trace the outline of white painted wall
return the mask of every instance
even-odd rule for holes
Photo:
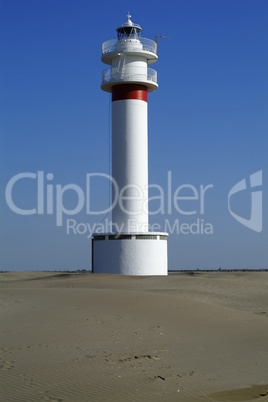
[[[112,74],[113,80],[119,79],[117,80],[132,81],[147,81],[147,62],[146,58],[140,56],[136,56],[124,54],[119,55],[121,56],[115,57],[112,61]]]
[[[117,204],[113,210],[112,215],[113,223],[122,229],[119,231],[130,232],[148,232],[148,214],[147,210],[148,192],[148,149],[147,126],[147,102],[134,99],[127,100],[121,100],[112,102],[112,176],[118,185],[120,193],[128,198],[123,201],[121,205]],[[116,194],[113,190],[113,201]],[[125,211],[121,208],[123,204]]]
[[[167,240],[143,240],[139,239],[119,240],[107,240],[102,240],[94,241],[93,248],[94,273],[101,273],[131,275],[168,275],[167,247]]]

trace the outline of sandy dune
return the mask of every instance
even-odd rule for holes
[[[153,401],[268,401],[268,273],[257,272],[225,273],[172,274],[167,277],[132,277],[86,274],[39,273],[0,273],[1,332],[0,339],[0,401],[44,401]]]

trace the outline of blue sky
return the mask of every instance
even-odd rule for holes
[[[45,195],[48,184],[55,194],[56,185],[77,185],[86,193],[86,175],[93,173],[109,174],[110,95],[100,90],[102,70],[108,67],[101,62],[101,43],[116,36],[115,28],[125,22],[128,10],[134,22],[142,25],[144,37],[154,39],[155,35],[166,35],[169,39],[159,38],[159,61],[152,66],[158,71],[159,90],[148,95],[149,119],[149,182],[161,186],[167,195],[167,176],[172,177],[172,197],[180,186],[184,186],[179,195],[193,196],[195,188],[198,199],[179,201],[181,211],[193,213],[186,215],[173,208],[169,215],[165,200],[164,213],[150,216],[150,222],[159,225],[160,229],[172,228],[168,243],[170,269],[268,268],[268,221],[267,212],[268,168],[267,155],[268,57],[267,53],[268,31],[268,2],[263,0],[197,0],[192,0],[160,3],[161,7],[151,2],[134,3],[125,1],[92,3],[84,0],[13,1],[1,0],[0,4],[1,26],[1,73],[0,77],[1,127],[1,258],[0,270],[15,270],[91,269],[91,240],[82,229],[105,220],[104,214],[95,215],[87,214],[85,208],[72,216],[63,216],[63,226],[56,226],[55,201],[53,214],[42,213],[24,216],[13,212],[4,196],[9,182],[16,174],[44,172]],[[37,204],[37,180],[28,178],[14,183],[12,195],[14,203],[21,209],[34,209]],[[103,209],[109,205],[109,185],[99,177],[90,188],[90,199],[92,210]],[[230,209],[239,217],[249,220],[255,216],[262,222],[262,231],[257,231],[244,225],[232,216],[228,208],[228,195],[232,187],[245,178],[247,189],[231,196]],[[262,171],[262,185],[254,189],[262,192],[263,208],[251,201],[250,175]],[[78,201],[71,190],[64,197],[65,208],[73,209]],[[205,194],[204,211],[200,214],[200,186],[212,185]],[[67,219],[73,219],[79,227],[80,233],[67,229]],[[201,233],[201,225],[212,228],[212,233]],[[152,210],[157,210],[159,206],[156,201],[151,203]]]

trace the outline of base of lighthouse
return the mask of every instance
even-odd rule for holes
[[[101,234],[94,234],[92,240],[92,273],[98,273],[128,275],[168,275],[167,246],[167,233],[159,232],[152,232],[150,233],[126,233],[118,235],[113,233]]]

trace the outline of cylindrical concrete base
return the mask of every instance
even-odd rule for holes
[[[94,234],[92,240],[92,273],[101,273],[131,275],[168,275],[167,246],[167,233],[158,233],[154,232],[150,233],[126,233],[118,235],[114,234]]]

